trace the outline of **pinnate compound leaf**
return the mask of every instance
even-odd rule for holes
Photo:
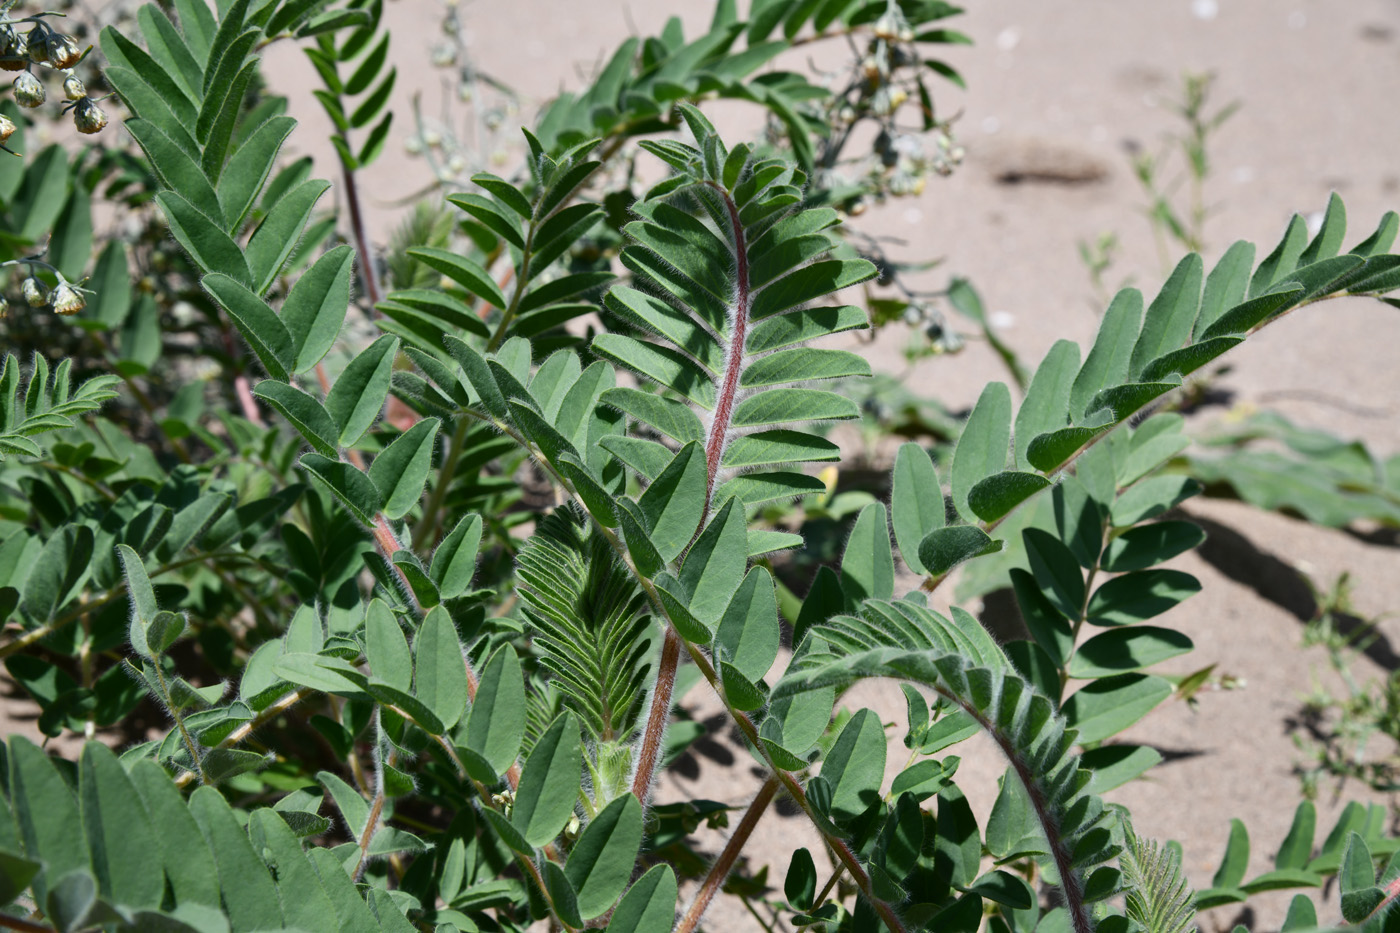
[[[624,891],[631,876],[642,839],[643,828],[642,811],[635,797],[627,794],[616,799],[592,820],[570,852],[564,871],[578,895],[578,910],[584,920],[590,920],[606,912]]]
[[[397,520],[412,510],[420,498],[432,467],[432,459],[439,423],[434,417],[417,422],[376,456],[367,475],[381,494],[380,509],[388,518]]]
[[[582,762],[579,725],[572,712],[566,712],[557,718],[536,743],[523,769],[511,820],[531,846],[540,846],[552,840],[564,827],[571,815],[578,792]]]

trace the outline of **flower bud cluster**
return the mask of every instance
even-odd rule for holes
[[[62,74],[63,113],[72,113],[75,126],[80,133],[95,134],[107,125],[108,119],[101,107],[89,97],[84,82],[72,71],[86,56],[86,51],[73,36],[56,31],[40,18],[49,13],[18,19],[0,18],[0,69],[18,72],[12,82],[12,93],[16,104],[27,109],[38,109],[48,101],[48,90],[36,69],[47,68]],[[0,146],[4,145],[16,128],[12,121],[0,115]]]
[[[27,306],[36,310],[49,308],[59,315],[70,316],[82,311],[86,305],[85,289],[68,281],[53,267],[35,257],[3,263],[7,266],[28,264],[31,272],[20,284],[20,295]],[[35,266],[49,268],[57,277],[58,283],[51,291],[47,285],[32,273]],[[0,318],[5,317],[10,303],[0,295]]]

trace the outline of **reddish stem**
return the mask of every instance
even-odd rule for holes
[[[718,382],[717,402],[706,445],[707,470],[706,513],[708,513],[737,397],[751,302],[751,292],[746,240],[737,207],[724,188],[711,184],[719,193],[730,219],[736,261],[735,306],[731,333],[723,371]],[[681,641],[674,629],[667,627],[658,675],[646,724],[633,784],[634,795],[641,801],[647,801],[659,756],[663,734],[669,715]]]
[[[365,288],[366,297],[372,307],[381,301],[382,293],[363,217],[354,170],[342,162],[345,195],[353,239],[360,263],[362,280]]]
[[[738,391],[752,300],[746,242],[744,231],[737,207],[726,191],[715,184],[729,217],[736,260],[735,291],[735,303],[731,333],[723,370],[718,386],[716,406],[706,443],[708,478],[706,503],[707,511],[712,496],[731,422]]]
[[[694,900],[673,933],[691,933],[697,928],[702,916],[732,870],[747,841],[777,792],[779,784],[775,777],[770,776],[761,787],[722,851],[711,867]]]
[[[680,650],[680,639],[673,627],[666,627],[658,676],[653,692],[651,704],[644,731],[632,788],[634,796],[645,804],[649,795],[652,781],[659,758],[665,726],[669,717]]]

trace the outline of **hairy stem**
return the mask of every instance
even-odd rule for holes
[[[891,906],[874,894],[870,877],[861,864],[858,857],[843,840],[829,834],[808,801],[797,776],[780,768],[772,759],[760,741],[757,728],[748,715],[729,704],[714,666],[700,647],[680,637],[661,603],[655,586],[649,577],[639,571],[614,529],[595,522],[594,526],[605,538],[645,592],[654,616],[666,620],[667,634],[674,633],[715,693],[723,702],[732,719],[753,748],[757,749],[769,771],[800,806],[844,866],[861,892],[873,906],[891,933],[906,933],[907,929]],[[476,410],[464,409],[462,413],[495,426],[512,438],[537,461],[559,486],[581,501],[574,486],[553,468],[534,445],[513,427]]]
[[[709,511],[725,445],[731,424],[743,365],[744,351],[752,300],[752,296],[745,235],[737,207],[727,191],[711,182],[711,187],[718,192],[729,218],[736,262],[734,312],[723,371],[716,385],[717,393],[716,405],[705,445],[708,470],[705,513]]]
[[[162,693],[162,699],[175,722],[183,742],[197,772],[201,784],[208,784],[207,776],[203,769],[198,747],[186,727],[183,719],[173,701],[158,658],[151,662]]]
[[[1044,833],[1060,879],[1059,887],[1064,897],[1074,933],[1093,933],[1094,926],[1088,906],[1084,899],[1083,880],[1073,865],[1071,854],[1060,831],[1059,821],[1050,810],[1049,804],[1030,766],[1018,752],[1012,740],[974,706],[949,692],[940,689],[939,693],[955,703],[977,722],[996,743],[1007,759],[1022,785]]]
[[[7,929],[23,931],[27,933],[58,933],[56,928],[21,918],[0,914],[0,929]]]
[[[751,300],[751,293],[746,241],[737,208],[727,191],[715,184],[730,219],[736,262],[735,308],[724,368],[717,385],[717,403],[705,445],[707,468],[706,500],[704,514],[708,515],[738,392]],[[679,656],[680,636],[668,625],[649,714],[643,731],[642,746],[633,784],[634,796],[645,802],[649,793],[659,755],[664,728],[669,717],[674,683]]]
[[[775,796],[779,786],[778,778],[770,776],[763,784],[718,857],[712,865],[693,901],[681,920],[673,929],[673,933],[692,933],[697,928],[702,916],[732,870],[747,841]]]
[[[126,595],[126,583],[122,582],[91,602],[81,604],[50,622],[31,630],[0,646],[0,661],[37,643],[66,627],[85,615],[98,610]],[[147,574],[152,578],[191,564],[199,563],[212,558],[239,557],[235,552],[219,552],[199,555],[171,562]]]
[[[375,761],[375,793],[371,803],[367,821],[357,842],[360,854],[355,868],[351,873],[352,879],[358,883],[368,862],[368,850],[375,834],[380,826],[386,797],[384,774],[384,768],[394,766],[396,751],[392,746],[386,756],[383,752],[380,743],[384,741],[378,708],[373,716],[376,736]]]
[[[681,639],[672,626],[666,626],[657,680],[653,690],[651,703],[644,730],[632,787],[633,794],[643,803],[648,799],[657,764],[659,760],[665,726],[669,718],[680,651]]]

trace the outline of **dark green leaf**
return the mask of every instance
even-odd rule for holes
[[[979,528],[968,524],[937,529],[926,536],[920,543],[918,552],[920,560],[928,574],[936,577],[945,574],[955,566],[970,559],[999,551],[1003,548],[1004,542],[993,539]]]
[[[669,933],[674,922],[678,889],[673,870],[669,865],[662,864],[653,867],[636,882],[624,896],[613,914],[609,928],[632,933]]]
[[[571,713],[566,712],[556,719],[536,743],[524,767],[517,792],[511,821],[531,845],[540,846],[550,841],[561,831],[571,815],[578,792],[582,762],[578,722]]]
[[[1135,571],[1118,576],[1099,587],[1090,598],[1085,620],[1097,625],[1129,625],[1149,619],[1168,611],[1201,589],[1201,584],[1195,577],[1181,571],[1159,569]]]
[[[234,324],[272,377],[282,382],[287,382],[295,364],[295,344],[289,331],[268,305],[237,278],[217,272],[204,276],[202,285],[228,313]],[[238,258],[242,261],[241,251]]]
[[[373,460],[368,475],[381,494],[380,510],[390,519],[399,520],[418,503],[432,466],[432,459],[439,422],[434,418],[419,420],[412,427],[397,438]]]
[[[861,709],[845,726],[823,762],[821,774],[832,787],[831,814],[838,819],[854,819],[879,798],[879,788],[883,779],[886,753],[885,735],[878,716],[871,709]]]
[[[1070,665],[1070,676],[1078,678],[1098,678],[1148,667],[1190,651],[1193,647],[1191,639],[1179,631],[1151,626],[1134,626],[1115,629],[1094,636],[1080,646]]]
[[[281,319],[291,337],[294,358],[291,371],[298,374],[311,370],[331,348],[338,336],[348,308],[354,252],[350,246],[338,246],[320,257],[293,285],[282,307]]]

